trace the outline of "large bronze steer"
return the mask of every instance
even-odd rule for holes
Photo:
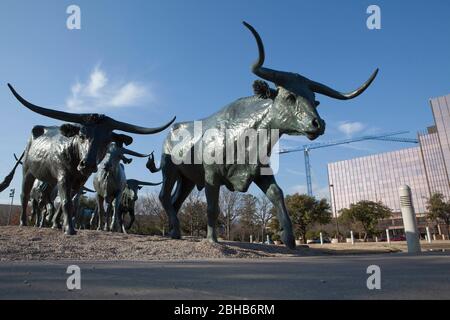
[[[266,138],[262,145],[251,144],[244,146],[245,151],[251,154],[263,150],[268,150],[268,156],[281,135],[305,135],[312,140],[323,134],[325,130],[325,122],[320,117],[317,111],[318,102],[315,98],[315,92],[334,98],[344,100],[357,97],[373,82],[378,70],[374,72],[366,83],[352,93],[341,93],[322,84],[308,79],[296,73],[278,71],[263,67],[264,59],[264,48],[261,38],[253,27],[244,22],[255,38],[259,49],[259,57],[252,67],[253,73],[259,77],[276,84],[277,91],[273,90],[264,99],[259,95],[238,99],[211,116],[196,122],[175,123],[164,143],[161,164],[163,179],[160,200],[169,218],[172,238],[180,238],[180,228],[177,213],[185,200],[195,186],[199,189],[205,188],[207,203],[207,237],[210,241],[217,242],[216,223],[219,212],[218,200],[220,187],[224,184],[229,190],[246,192],[253,181],[264,192],[276,208],[281,230],[281,239],[288,248],[295,248],[295,240],[290,219],[285,206],[283,193],[270,172],[269,164],[262,157],[253,163],[247,161],[240,163],[236,159],[235,147],[243,144],[250,132],[258,132],[259,138]],[[205,151],[220,161],[208,162],[204,161]],[[273,130],[278,130],[279,135],[272,135]],[[171,190],[177,185],[174,195]]]

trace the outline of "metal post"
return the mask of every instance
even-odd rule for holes
[[[375,240],[375,242],[378,243],[378,237],[376,235]]]
[[[338,218],[336,210],[335,195],[334,189],[334,185],[332,184],[330,184],[330,189],[332,190],[332,194],[333,210],[334,215],[335,219],[336,233],[336,238],[339,243],[339,236],[340,232],[339,231]]]
[[[427,239],[428,243],[431,243],[432,241],[430,231],[428,225],[426,228]]]
[[[250,235],[250,243],[253,243],[253,237],[254,236]]]
[[[354,235],[352,229],[350,232],[351,240],[351,244],[354,245]]]
[[[8,222],[7,225],[10,225],[12,210],[13,202],[15,194],[15,189],[13,188],[11,189],[10,190],[10,194],[9,196],[11,199],[9,210]]]
[[[320,244],[323,245],[323,235],[321,231],[320,234]]]
[[[417,222],[415,213],[412,201],[411,190],[409,186],[405,185],[399,188],[400,203],[403,221],[406,236],[408,251],[410,253],[417,253],[421,252],[420,240],[420,236],[417,227]],[[429,235],[429,230],[427,227],[427,232]],[[427,237],[431,240],[429,236]]]
[[[390,244],[390,240],[389,229],[386,229],[387,243]]]

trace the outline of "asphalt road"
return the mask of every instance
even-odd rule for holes
[[[99,262],[65,261],[43,262],[0,262],[0,299],[450,299],[450,255],[446,253],[434,253],[417,256],[410,256],[406,254],[393,254],[354,256],[325,256],[251,260],[226,259],[220,260],[149,262]],[[67,275],[66,270],[70,264],[77,264],[81,269],[81,290],[68,290],[66,286]],[[366,283],[369,276],[366,272],[369,265],[378,265],[381,270],[381,289],[368,290]]]

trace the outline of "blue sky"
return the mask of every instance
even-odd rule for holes
[[[245,19],[258,30],[266,46],[266,67],[296,72],[342,91],[350,91],[360,85],[376,67],[380,68],[379,76],[365,93],[352,101],[339,101],[320,96],[319,114],[327,121],[327,131],[318,141],[340,139],[363,134],[410,130],[410,136],[434,123],[427,99],[450,93],[450,21],[448,17],[450,2],[444,1],[196,1],[18,1],[2,0],[0,4],[0,38],[4,41],[0,53],[0,114],[3,122],[0,128],[0,176],[7,175],[13,163],[12,154],[23,151],[33,124],[51,125],[60,123],[30,112],[17,103],[5,85],[10,81],[22,95],[37,104],[71,110],[101,112],[122,120],[146,126],[161,125],[175,114],[180,121],[203,118],[235,99],[251,94],[251,84],[256,77],[248,70],[257,53],[254,40],[240,22]],[[326,163],[411,146],[406,144],[379,142],[362,142],[343,147],[336,147],[313,151],[311,157],[315,192],[325,196],[327,190]],[[277,179],[286,193],[306,190],[302,153],[282,155]],[[155,150],[158,160],[165,133],[152,136],[135,136],[134,150],[144,152]],[[155,181],[160,180],[160,175],[151,175],[145,168],[145,160],[135,160],[127,169],[127,177]],[[366,28],[367,6],[377,4],[381,7],[382,30],[370,30]],[[72,3],[81,7],[81,30],[67,30],[66,25],[66,9]],[[309,142],[303,137],[281,139],[282,147],[294,147]],[[12,185],[20,193],[21,173],[19,169]],[[8,202],[8,191],[0,193],[0,202]]]

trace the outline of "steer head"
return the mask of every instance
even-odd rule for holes
[[[287,72],[274,70],[263,67],[265,56],[263,43],[258,33],[250,24],[243,22],[244,25],[251,31],[257,42],[259,53],[259,57],[252,67],[252,72],[259,77],[266,80],[274,83],[277,87],[277,93],[273,100],[273,104],[270,111],[272,120],[272,127],[280,129],[280,134],[299,135],[306,135],[311,141],[324,133],[325,129],[325,121],[321,119],[317,111],[317,107],[319,103],[315,98],[315,93],[323,94],[332,98],[343,100],[351,99],[356,97],[366,90],[378,73],[378,68],[361,87],[349,93],[342,93],[322,84],[308,79],[296,73]]]
[[[127,135],[114,132],[116,130],[138,134],[154,134],[162,131],[168,127],[175,121],[175,117],[169,122],[161,127],[151,128],[142,127],[127,123],[118,121],[102,114],[87,114],[69,113],[41,107],[33,104],[21,97],[9,83],[8,86],[18,101],[27,108],[39,114],[55,119],[76,124],[65,124],[60,127],[61,134],[67,137],[73,137],[78,150],[77,150],[80,160],[76,168],[82,175],[87,176],[97,171],[97,165],[104,157],[108,146],[111,142],[115,142],[121,145],[124,144],[128,145],[132,143],[133,139]]]
[[[142,158],[150,156],[148,155],[139,153],[120,146],[121,144],[117,142],[113,142],[109,144],[105,157],[102,162],[105,170],[109,171],[117,166],[121,160],[126,164],[132,163],[132,159],[125,157],[125,155],[129,155],[137,157],[141,157]]]
[[[131,199],[133,199],[133,201],[137,201],[138,197],[138,190],[139,190],[144,186],[156,186],[161,184],[163,182],[157,183],[145,182],[133,179],[128,179],[127,181],[127,185],[130,198]]]

